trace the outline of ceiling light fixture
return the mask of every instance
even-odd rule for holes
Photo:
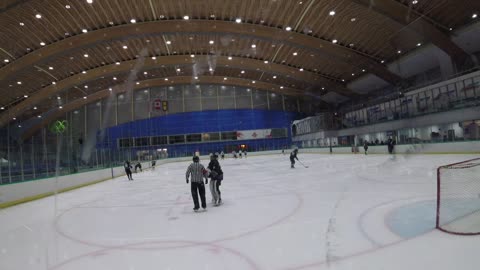
[[[17,84],[20,85],[23,83],[21,81],[17,81]]]
[[[118,65],[122,64],[119,62],[114,63],[117,65]]]
[[[196,56],[193,54],[191,54],[190,57],[193,58]]]
[[[214,42],[215,41],[211,40],[210,39],[209,44],[214,44]]]
[[[150,59],[155,60],[156,60],[156,57],[154,56]]]
[[[242,69],[241,74],[244,74],[246,72],[243,70]]]
[[[86,74],[87,72],[86,71],[82,71],[82,74]]]
[[[88,54],[84,54],[84,57],[87,58],[90,56]]]
[[[188,20],[191,18],[187,15],[186,15],[184,16],[183,17],[184,20]]]
[[[334,39],[333,38],[332,43],[336,44],[338,41],[337,39]]]
[[[299,71],[302,72],[305,70],[302,68],[300,68]]]
[[[224,76],[224,80],[227,80],[226,76],[225,78]]]
[[[133,24],[136,23],[136,19],[132,19],[129,21]]]
[[[472,15],[472,19],[474,19],[478,17],[478,13],[477,15],[476,13]]]
[[[228,60],[232,60],[232,57],[230,56],[229,55]]]
[[[41,47],[42,46],[45,46],[46,45],[45,42],[40,42]]]
[[[6,63],[9,63],[11,61],[8,59],[4,59],[5,64]]]
[[[278,76],[273,76],[273,79],[276,79],[277,77]]]
[[[177,72],[181,72],[181,69],[179,68],[176,69]]]
[[[22,22],[19,23],[20,26],[24,26],[25,24]]]
[[[263,62],[266,64],[268,64],[268,61],[266,60]]]
[[[129,48],[125,45],[121,48],[125,49]]]
[[[294,52],[293,55],[296,56],[299,54],[296,52]]]
[[[288,26],[284,29],[287,31],[291,31],[293,29],[289,26]]]
[[[354,17],[350,19],[352,21],[350,22],[355,22],[356,20],[356,18]]]
[[[252,44],[251,47],[252,48],[256,48],[256,44]]]
[[[84,96],[83,99],[87,99],[87,96]]]
[[[412,3],[414,5],[415,5],[419,2],[417,0],[413,0]]]
[[[166,44],[169,45],[171,44],[171,41],[167,40],[169,41],[166,41]]]
[[[257,81],[252,81],[253,84],[257,83],[255,82]]]
[[[163,79],[166,81],[168,81],[168,78]]]
[[[89,31],[86,29],[82,29],[83,34],[84,33],[87,33]]]
[[[280,89],[284,89],[284,86],[280,86]]]
[[[66,5],[65,7],[66,9],[70,9],[72,7],[70,5]]]
[[[333,16],[337,13],[333,10],[329,12],[330,17],[331,16]]]
[[[236,18],[235,22],[237,23],[241,23],[242,21],[242,19],[240,18]]]
[[[42,17],[42,15],[41,14],[36,14],[35,16],[37,19],[41,19]]]
[[[418,44],[415,46],[419,47],[423,44],[419,43],[416,43]]]
[[[87,3],[92,4],[93,2],[93,0],[87,0]]]
[[[117,78],[115,77],[113,77],[113,80],[117,80]]]
[[[24,98],[28,98],[28,95],[24,95]]]

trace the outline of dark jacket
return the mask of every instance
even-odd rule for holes
[[[218,178],[223,178],[223,172],[219,163],[218,160],[214,159],[212,159],[209,164],[207,168],[211,171],[212,179],[217,180],[223,180]]]

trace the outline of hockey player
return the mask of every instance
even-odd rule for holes
[[[151,163],[152,170],[154,170],[156,165],[156,160],[152,160]]]
[[[242,150],[239,150],[239,158],[242,158]]]
[[[133,180],[132,175],[131,169],[132,167],[130,164],[130,163],[127,159],[124,164],[124,168],[129,181],[132,180]]]
[[[232,151],[233,158],[237,159],[237,155],[236,151]]]
[[[221,159],[223,160],[225,156],[224,151],[221,151]]]
[[[297,152],[298,154],[298,149],[294,149],[290,154],[291,168],[294,168],[295,160],[296,158],[298,161]]]
[[[206,210],[205,187],[203,180],[205,177],[205,184],[208,184],[208,179],[206,174],[204,174],[206,171],[205,167],[199,163],[199,157],[194,155],[193,159],[193,163],[190,164],[186,172],[186,183],[189,184],[189,179],[191,176],[191,192],[194,203],[194,207],[193,209],[196,213],[200,207],[198,199],[198,195],[200,195],[202,209]]]
[[[367,155],[368,148],[368,144],[366,140],[364,143],[364,147],[365,155]]]
[[[245,158],[247,158],[247,151],[245,150],[243,151]]]
[[[218,161],[218,155],[213,155],[207,169],[211,170],[210,171],[210,189],[212,196],[212,202],[213,202],[215,206],[219,206],[222,202],[221,195],[219,188],[223,179],[223,172],[220,165]]]
[[[141,173],[142,171],[142,167],[140,162],[138,161],[135,166],[135,173],[137,173],[137,169],[139,169]]]

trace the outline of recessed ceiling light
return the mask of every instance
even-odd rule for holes
[[[280,89],[283,89],[285,87],[281,86],[280,85]]]
[[[21,81],[17,81],[17,84],[20,85],[23,83]]]
[[[184,20],[188,20],[191,18],[187,15],[186,15],[184,16],[183,17]]]
[[[168,81],[168,78],[163,79],[166,81]]]
[[[87,72],[86,71],[82,71],[82,74],[86,74]]]
[[[364,69],[362,69],[362,72],[366,72],[366,70]]]
[[[338,41],[339,40],[334,39],[333,38],[332,43],[336,44]]]
[[[53,80],[52,85],[56,85],[56,81],[55,83]]]
[[[93,0],[87,0],[87,3],[92,4],[93,2]]]
[[[354,18],[351,18],[351,22],[355,22],[356,20],[355,16]]]
[[[342,78],[342,82],[345,82],[344,78],[343,80]]]
[[[114,89],[110,88],[107,90],[111,91]]]
[[[352,73],[352,76],[355,76],[355,73]]]
[[[191,54],[190,57],[193,58],[196,56],[193,54]]]
[[[48,69],[51,70],[55,69],[54,68],[50,66]]]
[[[302,68],[300,68],[299,71],[302,72],[305,70]]]
[[[419,47],[423,44],[419,43],[416,43],[418,44],[415,46]]]
[[[4,59],[4,62],[9,63],[11,61],[8,59]]]
[[[255,82],[257,81],[252,81],[253,84],[257,83]]]
[[[166,44],[169,45],[171,44],[171,41],[166,41]]]
[[[41,47],[42,46],[45,46],[46,45],[45,42],[40,42]]]
[[[227,80],[226,76],[225,78],[224,76],[224,80]]]
[[[215,16],[216,15],[212,14],[211,13],[210,18],[215,18]]]
[[[381,60],[382,65],[384,62],[385,64],[385,60]]]
[[[294,52],[293,55],[296,56],[299,54],[296,52]]]
[[[232,60],[232,57],[230,56],[229,55],[228,60]]]
[[[266,60],[263,62],[266,64],[268,64],[268,61]]]
[[[36,14],[35,16],[37,19],[41,19],[42,17],[42,15],[41,14]]]
[[[179,68],[176,69],[177,72],[181,72],[181,69]]]
[[[36,116],[39,118],[42,118],[42,116],[40,115]]]
[[[70,9],[72,7],[69,5],[65,5],[66,10],[67,9]]]
[[[84,57],[87,58],[90,56],[88,54],[84,54]]]
[[[478,17],[478,13],[477,15],[476,13],[472,15],[473,20],[474,19]]]
[[[333,16],[337,13],[336,12],[332,10],[332,11],[329,12],[330,17],[331,16]]]
[[[251,47],[252,48],[256,48],[256,44],[252,44]]]
[[[61,106],[59,106],[59,109],[63,109],[63,107]]]
[[[273,79],[276,79],[277,77],[278,76],[273,76]]]
[[[114,63],[117,65],[118,65],[122,64],[119,62]]]
[[[284,29],[287,31],[291,31],[293,29],[289,26],[288,26]]]
[[[2,107],[0,109],[3,110],[6,108]]]
[[[20,26],[24,26],[25,24],[22,22],[19,23]]]
[[[194,79],[197,80],[198,80],[198,76],[195,76]]]
[[[11,118],[14,120],[16,120],[16,117]]]
[[[140,83],[141,82],[136,82],[136,85],[139,85]]]
[[[320,88],[323,90],[325,90],[325,87]]]
[[[132,23],[136,23],[136,19],[131,19],[130,22]]]
[[[160,19],[164,19],[165,17],[165,15],[160,15],[159,17]]]
[[[350,47],[354,47],[354,44],[352,43],[349,44]]]
[[[124,49],[126,49],[129,48],[125,45],[124,44],[122,48]]]
[[[87,33],[89,31],[86,29],[82,29],[83,34],[84,33]]]
[[[88,89],[88,85],[85,85],[84,88],[87,89]]]
[[[62,98],[59,96],[57,96],[57,100],[60,100]]]
[[[145,70],[144,75],[147,75],[149,73],[146,71]]]
[[[114,22],[110,21],[109,24],[110,25],[114,25]]]
[[[243,70],[242,69],[241,74],[244,74],[246,72]]]
[[[241,23],[242,21],[242,19],[240,18],[236,18],[235,22],[237,23]]]
[[[211,40],[210,39],[209,44],[214,44],[214,42],[215,41]]]
[[[417,0],[413,0],[412,3],[413,5],[414,3],[414,5],[418,3],[418,1]]]
[[[150,59],[155,60],[156,60],[156,57],[154,56]]]
[[[24,95],[24,98],[28,98],[28,95]]]
[[[209,71],[212,72],[213,70],[213,68],[209,68]]]
[[[400,50],[398,50],[397,53],[400,54],[403,52]]]
[[[84,96],[83,99],[87,99],[87,96]]]
[[[37,110],[37,107],[36,106],[32,109]]]

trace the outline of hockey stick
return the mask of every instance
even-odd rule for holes
[[[303,167],[308,168],[310,168],[304,164],[299,160],[297,160]]]

